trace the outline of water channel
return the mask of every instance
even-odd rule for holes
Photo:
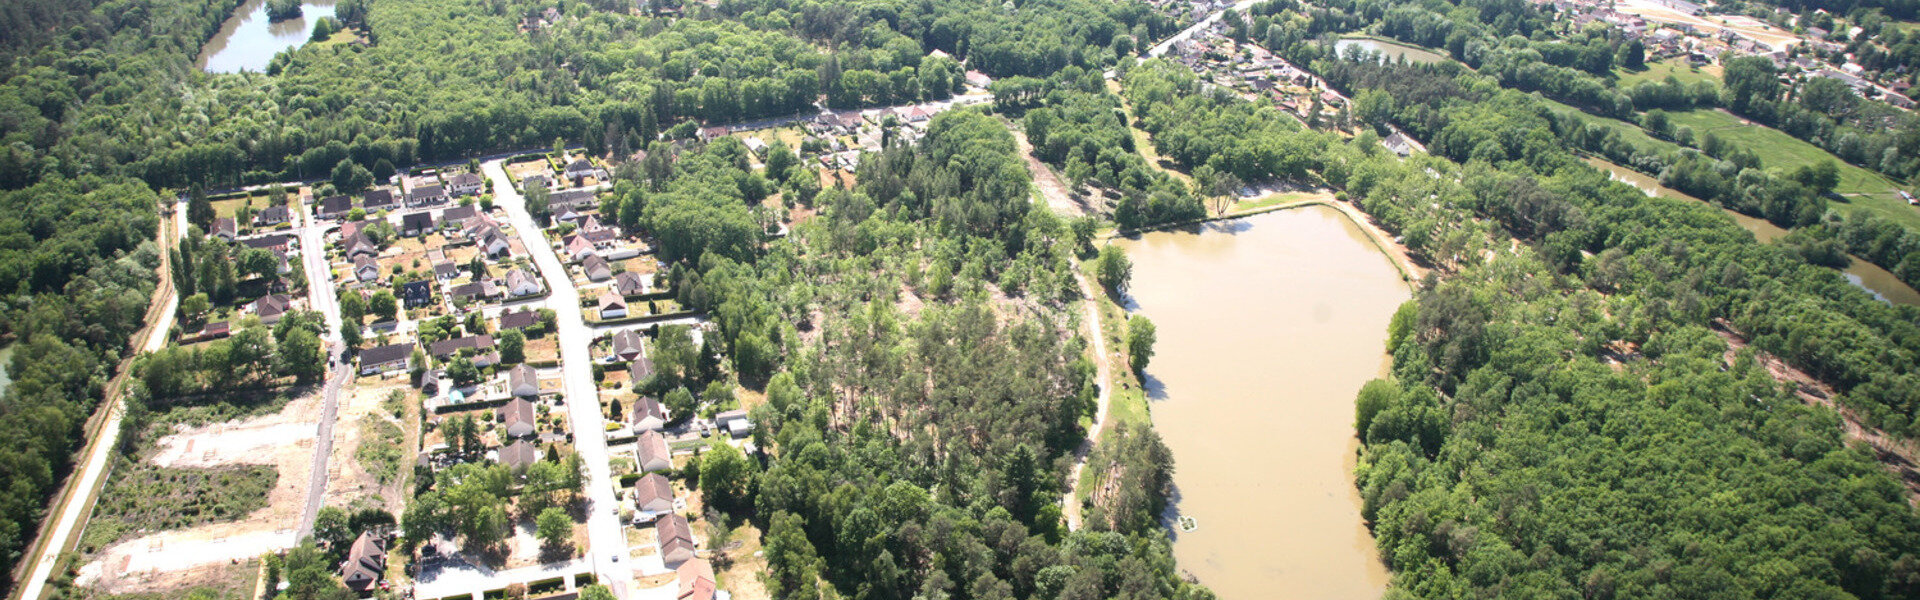
[[[1920,305],[1920,292],[1900,280],[1896,275],[1885,269],[1856,257],[1850,257],[1849,266],[1842,270],[1842,275],[1851,283],[1866,290],[1882,301],[1908,305]],[[1704,201],[1660,185],[1654,178],[1611,162],[1589,156],[1586,160],[1590,165],[1607,171],[1612,179],[1629,184],[1649,194],[1709,204]],[[1787,231],[1765,220],[1741,214],[1724,208],[1719,209],[1731,218],[1735,223],[1753,234],[1761,243],[1769,243],[1786,235]]]
[[[247,0],[222,25],[221,29],[203,48],[195,65],[206,71],[216,73],[231,73],[243,71],[264,72],[274,56],[282,51],[298,47],[307,41],[319,18],[334,16],[336,0],[306,0],[302,6],[302,17],[271,23],[266,15],[266,0]]]
[[[1354,397],[1361,384],[1386,372],[1385,337],[1389,317],[1411,293],[1393,266],[1346,217],[1327,207],[1306,207],[1116,241],[1133,258],[1132,308],[1157,323],[1158,340],[1148,379],[1154,425],[1176,457],[1174,511],[1197,520],[1198,530],[1174,533],[1177,564],[1227,600],[1282,598],[1379,598],[1390,580],[1360,515],[1361,501],[1352,480],[1358,442],[1353,434]]]

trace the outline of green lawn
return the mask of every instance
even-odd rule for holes
[[[1631,87],[1645,81],[1662,81],[1670,75],[1674,77],[1683,84],[1690,84],[1700,81],[1711,81],[1719,83],[1722,69],[1717,65],[1695,68],[1682,59],[1675,58],[1646,64],[1646,68],[1640,71],[1630,71],[1620,67],[1614,70],[1621,88]]]
[[[1744,124],[1739,117],[1718,110],[1697,110],[1672,114],[1672,122],[1677,126],[1684,125],[1692,128],[1697,136],[1711,131],[1722,139],[1756,152],[1766,168],[1792,169],[1824,160],[1833,160],[1840,165],[1841,182],[1835,190],[1850,202],[1835,204],[1840,210],[1864,209],[1920,230],[1920,213],[1899,199],[1895,191],[1904,187],[1882,175],[1844,162],[1817,146],[1773,129],[1755,124]]]
[[[1615,119],[1597,116],[1549,99],[1541,99],[1554,107],[1553,111],[1558,114],[1571,114],[1590,124],[1598,124],[1613,130],[1623,139],[1644,153],[1664,153],[1680,148],[1677,144],[1652,137],[1636,125]]]

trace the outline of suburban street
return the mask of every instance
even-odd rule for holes
[[[1223,16],[1224,11],[1215,11],[1207,17],[1176,34],[1151,47],[1147,55],[1149,57],[1158,57],[1163,55],[1177,42],[1190,38],[1196,33],[1216,22]],[[1258,0],[1245,0],[1233,5],[1233,9],[1244,14],[1249,8],[1258,3]]]
[[[345,348],[339,332],[342,324],[330,265],[327,257],[325,237],[330,225],[318,222],[307,210],[300,210],[297,215],[304,226],[298,231],[300,242],[300,255],[306,270],[309,295],[309,309],[322,313],[328,333],[321,338],[328,344],[328,371],[322,390],[322,414],[319,422],[307,498],[296,537],[303,538],[310,534],[324,499],[329,472],[328,465],[333,443],[333,426],[337,418],[339,396],[343,388],[353,380],[353,367],[343,362]]]
[[[579,293],[565,267],[526,208],[525,200],[514,188],[499,160],[485,162],[481,168],[493,185],[495,204],[503,208],[548,285],[548,306],[555,310],[562,363],[564,400],[574,435],[574,446],[586,465],[589,554],[599,581],[608,586],[617,598],[628,598],[627,584],[633,579],[624,527],[618,516],[618,502],[610,471],[608,452],[595,382],[592,377],[592,359],[589,348],[594,331],[586,325],[580,309]]]

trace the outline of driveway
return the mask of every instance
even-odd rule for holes
[[[609,466],[609,458],[596,387],[592,377],[590,345],[594,330],[586,325],[580,309],[579,294],[564,266],[527,210],[524,198],[514,189],[499,160],[485,162],[481,168],[494,187],[495,204],[503,208],[550,289],[549,307],[555,310],[562,365],[565,402],[575,439],[575,448],[586,464],[587,480],[589,556],[600,581],[606,584],[618,598],[626,599],[632,575],[624,527],[616,514],[619,506]]]

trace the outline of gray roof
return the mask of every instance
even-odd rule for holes
[[[524,468],[538,461],[539,457],[538,449],[532,442],[522,439],[502,448],[498,451],[499,463],[516,468]]]
[[[360,360],[362,365],[371,365],[384,364],[409,359],[414,349],[414,343],[408,342],[406,343],[393,344],[366,349],[360,353]]]

